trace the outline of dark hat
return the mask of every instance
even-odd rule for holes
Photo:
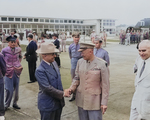
[[[14,41],[18,38],[17,37],[15,34],[12,38],[12,36],[9,36],[5,39],[9,42],[10,41]]]
[[[81,43],[80,44],[80,49],[77,51],[81,52],[86,49],[93,49],[95,46],[95,44],[91,43],[87,43],[83,42]]]
[[[26,36],[32,39],[33,38],[33,34],[28,34],[30,35]]]
[[[51,35],[54,36],[58,38],[58,34],[53,33],[55,34]]]

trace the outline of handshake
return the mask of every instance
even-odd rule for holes
[[[70,97],[71,93],[72,95],[72,91],[69,87],[69,89],[65,89],[64,91],[64,95],[62,96],[66,97]]]

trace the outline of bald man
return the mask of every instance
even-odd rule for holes
[[[150,66],[150,41],[148,40],[143,40],[139,45],[139,53],[140,57],[138,57],[135,64],[137,69],[135,81],[135,92],[133,96],[131,107],[130,120],[150,120]]]

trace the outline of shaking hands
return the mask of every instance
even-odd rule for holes
[[[64,91],[64,95],[62,96],[66,97],[70,97],[71,93],[72,95],[72,91],[69,87],[69,89],[65,89]]]

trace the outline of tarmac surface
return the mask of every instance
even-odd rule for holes
[[[135,76],[133,72],[133,67],[135,60],[138,56],[138,52],[136,48],[136,45],[127,46],[123,45],[120,45],[116,42],[111,42],[113,43],[108,43],[107,47],[103,48],[105,49],[109,52],[110,60],[110,92],[108,104],[108,108],[106,113],[103,117],[103,120],[129,120],[131,102],[134,91],[134,80]],[[18,104],[21,108],[20,110],[16,110],[11,107],[7,110],[5,115],[6,119],[7,120],[40,120],[40,114],[37,107],[37,97],[39,89],[37,81],[36,83],[28,84],[29,79],[28,74],[28,68],[27,63],[24,59],[22,62],[24,69],[21,76],[20,80],[20,84],[19,99]],[[70,61],[69,57],[68,52],[64,52],[60,54],[61,64],[61,69],[60,69],[62,81],[64,89],[68,88],[69,87],[71,83],[70,68]],[[75,104],[75,102],[69,102],[69,98],[65,98],[66,105],[63,109],[61,120],[78,120],[78,115],[77,108]],[[39,66],[39,62],[38,60],[38,64]]]

